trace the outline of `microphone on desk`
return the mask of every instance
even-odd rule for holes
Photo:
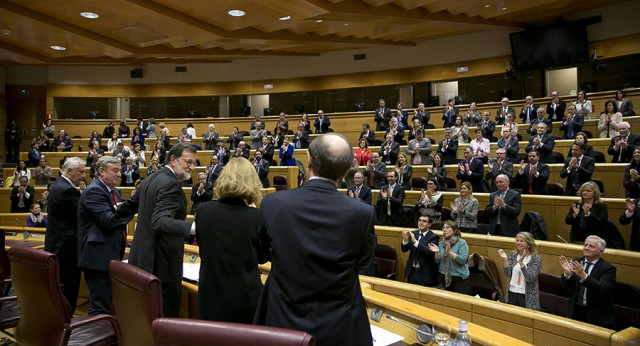
[[[19,220],[19,219],[16,218],[15,220],[17,224],[21,227],[24,232],[23,235],[23,239],[29,239],[27,238],[31,237],[31,233],[25,229]]]
[[[405,323],[392,316],[387,314],[386,317],[392,321],[398,323],[411,329],[416,331],[417,338],[421,343],[426,344],[432,340],[434,336],[430,327],[426,325],[421,325],[416,328]]]

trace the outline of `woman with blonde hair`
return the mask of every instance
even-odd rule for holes
[[[452,211],[451,215],[454,220],[461,231],[468,233],[474,233],[477,229],[477,222],[478,206],[479,204],[477,199],[473,197],[473,190],[470,182],[466,181],[461,184],[460,191],[460,197],[456,198],[450,205]]]
[[[225,322],[248,323],[252,322],[262,287],[257,264],[266,262],[264,255],[260,252],[259,241],[260,211],[253,206],[260,203],[262,196],[261,191],[262,185],[252,164],[244,158],[234,158],[229,161],[216,181],[214,191],[215,200],[203,203],[195,209],[196,238],[200,248],[201,264],[199,281],[198,306],[198,318]]]
[[[409,165],[406,155],[403,153],[399,153],[395,169],[397,173],[398,179],[397,183],[401,185],[406,190],[411,190],[411,181],[413,173],[413,169],[411,165]]]
[[[528,232],[519,232],[515,238],[515,248],[508,256],[503,249],[498,249],[498,254],[503,260],[503,273],[509,280],[507,292],[507,303],[514,305],[528,308],[534,310],[540,310],[538,279],[542,264],[542,260],[538,253],[537,247],[533,235]]]
[[[580,197],[580,201],[571,205],[565,219],[565,223],[571,226],[570,235],[570,241],[582,244],[589,235],[597,235],[604,239],[610,239],[610,237],[606,237],[606,233],[608,220],[608,209],[606,204],[601,202],[600,197],[600,191],[596,183],[589,181],[582,184],[577,193]]]

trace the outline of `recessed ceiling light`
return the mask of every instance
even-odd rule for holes
[[[99,14],[91,12],[81,12],[80,15],[85,18],[90,19],[96,19],[100,17]]]
[[[54,45],[50,46],[51,49],[59,51],[65,51],[66,49],[66,47],[57,45]]]
[[[11,35],[13,31],[11,30],[13,29],[6,28],[2,28],[4,29],[0,29],[0,32],[1,34],[6,36],[7,35]]]
[[[279,20],[282,21],[286,21],[291,19],[291,16],[282,16],[284,17],[280,17]]]
[[[491,7],[491,4],[487,4],[483,7],[487,8]]]
[[[504,11],[508,9],[508,7],[506,6],[505,6],[500,9]]]
[[[245,15],[246,13],[244,11],[240,10],[232,10],[228,11],[228,13],[230,16],[237,17],[241,17]]]
[[[320,19],[315,21],[317,23],[321,23],[324,21]]]
[[[344,26],[349,26],[349,23],[344,23]]]

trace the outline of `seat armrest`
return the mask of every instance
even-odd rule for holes
[[[122,340],[119,325],[115,317],[111,315],[107,314],[98,314],[100,315],[86,316],[80,317],[73,320],[71,322],[66,329],[68,329],[69,332],[79,327],[96,322],[102,320],[108,321],[112,326],[118,341]]]

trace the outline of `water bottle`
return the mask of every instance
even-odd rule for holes
[[[467,328],[468,322],[464,320],[460,320],[459,323],[459,330],[457,335],[455,339],[455,346],[470,346],[472,345],[472,341],[470,337],[467,332]]]

